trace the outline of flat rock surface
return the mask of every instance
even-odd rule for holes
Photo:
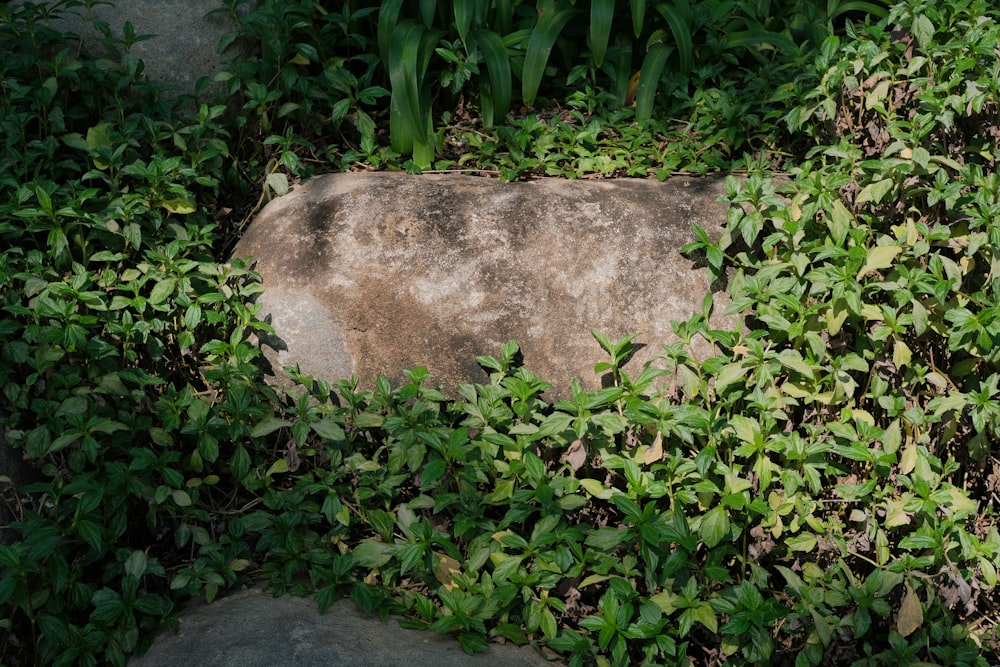
[[[54,26],[79,36],[90,52],[101,53],[103,34],[96,28],[96,22],[105,22],[116,37],[122,38],[126,22],[131,24],[136,35],[144,37],[133,45],[131,52],[145,63],[145,72],[151,79],[172,87],[179,92],[190,92],[200,77],[212,77],[222,70],[226,60],[240,52],[238,44],[222,55],[218,50],[222,36],[236,29],[234,21],[225,12],[209,13],[224,7],[222,0],[115,0],[95,4],[89,11],[83,7],[63,9]],[[59,5],[59,0],[35,0],[38,4]]]
[[[665,182],[632,179],[597,181],[550,179],[516,183],[459,175],[412,175],[385,172],[318,175],[264,207],[234,251],[236,257],[253,256],[263,278],[262,313],[277,331],[264,350],[277,374],[283,366],[297,364],[304,373],[331,381],[357,375],[363,388],[371,388],[380,374],[400,383],[403,370],[425,365],[434,376],[433,384],[452,390],[461,382],[486,382],[488,378],[475,361],[476,355],[497,355],[502,343],[515,338],[521,346],[525,367],[555,386],[552,395],[567,395],[573,378],[593,390],[609,379],[595,376],[594,364],[608,359],[590,333],[596,329],[615,340],[636,331],[643,347],[625,369],[636,376],[644,362],[661,353],[663,345],[677,341],[670,323],[701,311],[703,299],[711,290],[707,270],[679,252],[693,238],[692,223],[718,236],[725,221],[724,182],[718,178],[674,178]],[[723,312],[725,293],[719,293],[717,312]]]
[[[276,667],[280,666],[395,667],[433,666],[438,667],[537,667],[562,664],[549,661],[530,647],[492,645],[488,653],[469,655],[465,653],[454,638],[400,627],[396,618],[382,621],[377,617],[365,614],[350,601],[340,600],[321,615],[312,599],[287,596],[276,598],[257,589],[250,589],[182,612],[180,632],[165,631],[145,655],[129,662],[132,667]]]

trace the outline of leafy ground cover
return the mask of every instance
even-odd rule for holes
[[[49,11],[88,10],[85,2],[0,7],[0,141],[0,437],[28,461],[36,481],[3,497],[13,517],[0,550],[0,654],[6,664],[123,664],[192,595],[212,599],[237,582],[264,581],[279,592],[316,593],[321,608],[346,595],[372,611],[404,613],[409,625],[455,635],[470,652],[495,639],[543,645],[574,664],[764,665],[996,665],[998,466],[997,181],[998,18],[988,2],[905,0],[892,6],[826,3],[820,34],[797,29],[813,3],[691,3],[615,5],[605,56],[598,58],[602,21],[564,22],[530,107],[511,91],[512,116],[498,114],[499,37],[514,81],[522,81],[540,19],[532,4],[513,2],[506,28],[489,16],[459,20],[467,3],[439,3],[428,17],[402,15],[401,3],[368,3],[262,2],[234,34],[260,42],[260,56],[236,63],[221,79],[228,105],[206,89],[174,99],[146,81],[127,39],[106,38],[101,54],[80,51],[47,24]],[[448,400],[420,367],[399,387],[301,377],[301,392],[278,396],[262,380],[253,333],[265,329],[253,301],[261,286],[250,265],[226,252],[255,207],[319,168],[476,169],[507,177],[669,176],[673,171],[743,171],[729,186],[729,227],[720,240],[695,229],[689,248],[726,286],[745,324],[729,332],[708,329],[706,311],[674,326],[683,342],[664,348],[660,364],[625,370],[633,341],[594,337],[614,386],[551,403],[545,381],[519,365],[516,342],[479,359],[489,381],[457,387]],[[402,88],[378,39],[399,29],[433,41],[410,102],[387,100]],[[663,60],[662,76],[633,90],[656,101],[647,118],[629,84],[651,56]],[[687,343],[698,336],[714,343],[716,355],[696,359]],[[421,112],[393,128],[393,104]]]

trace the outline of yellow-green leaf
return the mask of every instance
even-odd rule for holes
[[[162,206],[171,213],[185,215],[195,212],[197,209],[194,204],[183,198],[178,197],[163,201]]]
[[[289,471],[288,463],[283,457],[274,461],[267,471],[266,476],[270,476],[274,474],[285,473]]]
[[[901,474],[907,475],[914,470],[917,460],[918,451],[916,443],[910,442],[903,450],[900,458],[899,469]]]
[[[888,508],[885,523],[885,528],[893,528],[909,524],[911,520],[910,512],[906,511],[905,506],[909,499],[907,498],[900,498],[888,501]]]
[[[898,340],[894,341],[893,362],[898,370],[910,364],[912,356],[912,352],[906,344],[905,342]]]
[[[457,560],[446,554],[438,552],[434,552],[438,560],[435,570],[435,576],[440,583],[448,590],[452,590],[456,585],[453,579],[453,574],[461,571],[461,565]]]
[[[859,204],[870,202],[877,204],[881,202],[891,189],[893,185],[892,179],[884,179],[867,185],[863,188],[856,199],[856,203]]]
[[[288,192],[290,188],[287,176],[286,174],[279,172],[273,172],[266,175],[266,183],[277,196],[282,196]]]
[[[605,487],[602,483],[597,480],[591,478],[581,479],[580,482],[581,486],[591,495],[600,499],[606,500],[611,498],[613,491],[609,488]]]
[[[897,255],[901,253],[903,247],[896,245],[890,245],[888,246],[878,246],[869,250],[865,264],[858,273],[856,277],[859,280],[866,275],[872,272],[890,267],[893,263]]]
[[[192,501],[189,495],[186,491],[176,489],[171,491],[171,496],[175,504],[180,507],[187,507],[192,505]]]

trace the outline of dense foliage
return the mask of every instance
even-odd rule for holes
[[[368,609],[405,614],[408,625],[456,635],[469,652],[485,648],[490,638],[544,645],[574,664],[996,665],[998,431],[998,242],[998,18],[987,2],[904,0],[885,11],[866,3],[743,2],[591,3],[589,21],[563,21],[538,85],[544,105],[525,82],[541,20],[530,3],[496,2],[481,16],[460,1],[418,4],[430,14],[407,16],[401,3],[263,2],[243,20],[238,36],[260,40],[260,56],[236,62],[221,79],[229,108],[206,88],[172,100],[144,81],[130,31],[87,54],[48,25],[47,12],[88,8],[73,1],[0,7],[0,285],[0,444],[26,460],[36,480],[2,497],[13,516],[0,549],[0,655],[6,664],[122,664],[192,595],[211,599],[238,582],[262,580],[279,592],[316,593],[320,607],[348,595]],[[256,343],[258,278],[245,261],[225,257],[247,214],[314,168],[421,168],[479,168],[510,178],[538,175],[667,175],[676,169],[751,171],[729,183],[729,227],[721,240],[696,229],[687,251],[725,284],[744,323],[730,332],[709,329],[712,300],[675,330],[682,342],[665,347],[659,363],[637,370],[626,366],[635,339],[594,338],[613,386],[551,403],[545,382],[518,365],[516,342],[479,359],[489,380],[440,391],[419,367],[402,387],[302,378],[300,392],[279,396],[262,381]],[[383,40],[398,30],[414,37],[388,44],[424,49],[423,83],[398,78]],[[527,107],[506,118],[498,38]],[[663,76],[637,81],[634,107],[625,82],[657,52]],[[711,340],[717,354],[696,359],[689,342]],[[559,12],[583,12],[583,3],[538,3]],[[418,123],[403,118],[407,104],[423,113]]]

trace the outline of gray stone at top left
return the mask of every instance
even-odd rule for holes
[[[240,45],[235,45],[223,54],[217,53],[221,37],[237,28],[227,13],[208,13],[223,6],[221,0],[114,0],[113,4],[100,2],[88,12],[84,7],[63,11],[53,27],[78,35],[89,50],[99,53],[101,34],[94,25],[94,21],[104,21],[115,35],[121,38],[125,22],[131,23],[137,35],[154,35],[149,39],[137,42],[131,52],[144,62],[146,75],[152,80],[169,86],[177,92],[189,92],[200,77],[212,77],[223,69],[225,63],[229,58],[242,54]],[[40,4],[56,5],[58,0],[41,0]]]

